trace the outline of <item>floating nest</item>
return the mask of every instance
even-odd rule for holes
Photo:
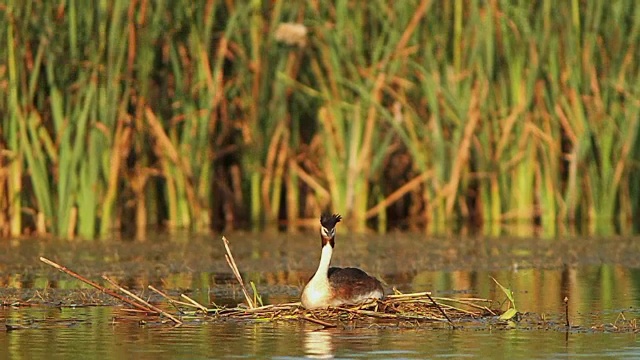
[[[178,325],[192,321],[223,321],[227,320],[246,321],[268,321],[303,320],[327,327],[336,327],[343,323],[379,323],[396,324],[400,322],[418,325],[428,323],[432,324],[445,323],[454,327],[455,322],[499,315],[501,311],[491,309],[492,302],[486,299],[470,298],[450,298],[432,297],[430,292],[403,294],[396,291],[382,300],[376,300],[356,306],[308,310],[301,307],[300,303],[292,303],[257,306],[258,297],[254,288],[254,297],[250,296],[230,251],[228,241],[223,237],[227,261],[241,287],[246,303],[234,308],[218,307],[208,308],[183,294],[180,301],[173,299],[163,292],[151,286],[147,288],[163,297],[174,309],[167,311],[149,303],[116,283],[105,275],[101,277],[117,290],[104,287],[63,266],[43,257],[39,260],[97,289],[102,293],[130,306],[125,312],[124,318],[138,317],[139,321],[155,321],[147,316],[161,315],[160,321],[167,319]]]
[[[299,303],[276,304],[250,308],[244,306],[233,308],[218,308],[212,309],[200,308],[196,311],[186,312],[182,311],[183,321],[193,316],[204,315],[213,320],[270,321],[297,320],[305,320],[326,327],[336,327],[344,323],[379,324],[394,324],[403,323],[422,324],[447,323],[453,326],[457,322],[499,315],[501,311],[491,309],[492,300],[473,298],[463,298],[459,299],[434,297],[428,292],[406,294],[396,293],[381,300],[377,300],[351,307],[334,307],[310,310],[302,308]],[[181,306],[188,304],[180,301]],[[177,301],[171,300],[175,306]]]

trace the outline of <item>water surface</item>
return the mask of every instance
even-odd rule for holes
[[[640,358],[640,345],[633,329],[640,302],[640,242],[635,237],[616,237],[593,239],[470,238],[431,238],[423,235],[391,234],[361,237],[344,235],[338,238],[333,265],[360,267],[384,280],[389,291],[393,287],[405,292],[431,290],[437,297],[479,296],[502,302],[505,298],[492,281],[491,276],[514,291],[517,306],[527,320],[510,326],[495,326],[495,320],[454,329],[445,325],[417,328],[376,324],[361,327],[346,323],[335,329],[323,330],[315,324],[293,321],[272,323],[235,321],[191,323],[177,328],[152,322],[145,324],[123,318],[120,304],[91,290],[76,280],[40,262],[37,257],[45,256],[99,282],[104,273],[131,289],[162,305],[164,300],[145,290],[151,284],[176,296],[185,292],[202,303],[235,304],[243,300],[224,258],[224,249],[218,237],[159,236],[145,242],[115,240],[94,242],[26,239],[0,242],[0,299],[4,305],[20,302],[31,302],[41,304],[30,308],[5,306],[0,309],[0,322],[15,330],[0,329],[0,358],[115,358],[136,356],[142,358],[288,358],[332,356],[342,358],[561,358]],[[296,236],[239,234],[228,234],[234,255],[246,281],[255,281],[265,303],[296,301],[301,287],[315,269],[319,255],[319,242],[314,234]],[[565,296],[568,300],[571,327],[565,331]],[[116,306],[67,307],[73,304],[92,303]]]

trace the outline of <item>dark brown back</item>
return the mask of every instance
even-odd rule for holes
[[[370,276],[362,270],[350,267],[342,268],[331,267],[328,272],[329,282],[334,292],[334,296],[337,298],[346,299],[362,294],[366,294],[376,290],[383,291],[382,285],[378,279]]]

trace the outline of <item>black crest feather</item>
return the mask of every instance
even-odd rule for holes
[[[332,214],[326,213],[321,215],[320,221],[322,226],[327,229],[330,230],[334,228],[338,222],[340,222],[342,218],[341,215],[337,214]]]

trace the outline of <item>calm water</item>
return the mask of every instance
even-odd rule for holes
[[[23,311],[9,313],[5,311],[1,313],[9,322],[18,317],[28,316],[75,320],[71,323],[61,323],[55,328],[37,328],[0,333],[0,359],[36,359],[40,358],[63,359],[115,359],[135,357],[141,359],[270,358],[333,357],[342,358],[504,358],[573,358],[578,356],[586,358],[638,358],[639,350],[637,335],[630,333],[568,333],[553,331],[507,330],[494,331],[387,329],[351,329],[315,330],[314,326],[296,323],[262,324],[213,323],[176,328],[161,326],[142,327],[134,324],[111,324],[111,308],[101,307],[51,312]]]
[[[333,264],[359,266],[402,291],[432,291],[438,296],[478,296],[503,301],[505,297],[496,289],[490,275],[513,290],[519,310],[527,313],[528,320],[508,329],[481,323],[455,330],[444,326],[413,329],[374,326],[356,329],[348,325],[330,330],[321,330],[315,324],[294,322],[264,323],[194,323],[177,328],[156,324],[141,325],[134,321],[121,321],[121,306],[61,308],[52,305],[27,308],[0,307],[0,323],[25,328],[12,331],[0,330],[0,359],[61,358],[103,359],[118,358],[162,359],[335,357],[342,358],[640,358],[640,349],[637,334],[631,331],[618,332],[615,327],[627,329],[640,315],[640,238],[622,237],[595,239],[439,239],[416,235],[400,234],[362,237],[339,236]],[[28,240],[0,242],[0,300],[7,303],[17,300],[71,304],[84,298],[72,295],[93,293],[77,281],[37,261],[39,256],[45,256],[97,281],[104,272],[129,288],[163,303],[143,289],[150,284],[176,295],[185,292],[202,303],[233,304],[242,300],[224,258],[224,249],[219,238],[155,237],[145,243],[122,241],[79,242]],[[319,256],[316,234],[302,236],[229,234],[232,250],[246,281],[254,281],[266,302],[295,301],[304,282],[313,272]],[[564,332],[564,296],[569,297],[569,316],[574,329]]]

